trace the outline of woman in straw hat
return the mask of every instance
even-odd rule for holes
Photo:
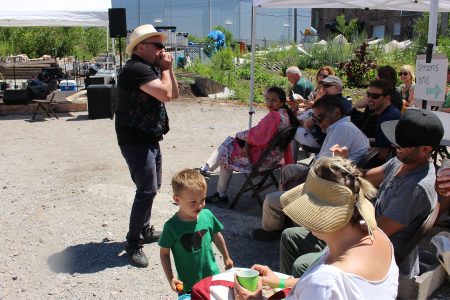
[[[284,213],[297,223],[307,228],[318,238],[325,241],[328,245],[315,262],[299,279],[280,279],[266,266],[256,265],[252,267],[260,272],[261,276],[257,291],[253,293],[245,289],[235,279],[235,299],[260,299],[262,294],[261,286],[265,285],[275,288],[293,287],[286,299],[395,299],[397,294],[398,280],[398,268],[395,263],[393,248],[387,236],[377,228],[374,208],[368,199],[376,195],[376,189],[367,181],[360,177],[355,167],[347,159],[335,158],[321,158],[309,172],[308,177],[305,183],[285,193],[281,199]]]

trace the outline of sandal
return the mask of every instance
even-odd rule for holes
[[[227,196],[223,196],[225,197],[220,196],[218,192],[217,192],[211,196],[205,198],[205,201],[208,203],[215,203],[228,202],[228,198]]]

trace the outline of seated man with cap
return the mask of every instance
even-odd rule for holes
[[[298,116],[300,126],[298,128],[294,139],[302,146],[307,146],[305,147],[315,149],[319,152],[325,138],[325,133],[321,131],[320,127],[314,123],[313,118],[314,109],[310,109]],[[343,84],[339,77],[332,75],[328,75],[322,82],[322,86],[323,94],[326,95],[334,96],[342,106],[344,114],[347,115],[352,111],[352,102],[342,95]],[[298,148],[295,144],[297,148],[292,152],[296,155]]]
[[[346,115],[339,99],[334,96],[328,95],[324,95],[313,104],[314,112],[313,117],[314,121],[326,135],[325,139],[318,155],[316,155],[315,160],[325,156],[330,158],[333,154],[331,149],[335,144],[344,145],[348,148],[350,161],[358,162],[368,152],[369,142],[366,136],[350,121],[350,117]],[[257,240],[271,240],[279,238],[285,221],[280,202],[280,197],[283,192],[274,192],[267,195],[264,201],[263,207],[262,228],[257,229],[252,232],[253,238]],[[285,166],[282,170],[282,183],[285,187],[294,186],[303,183],[306,178],[309,168],[303,165],[298,165],[293,164]]]
[[[375,202],[375,209],[378,227],[384,231],[393,244],[395,253],[398,253],[414,234],[424,220],[435,207],[437,200],[437,195],[435,191],[435,169],[431,156],[440,144],[444,131],[441,121],[433,112],[420,109],[409,109],[401,116],[400,120],[385,121],[381,126],[383,132],[389,140],[396,148],[396,156],[382,166],[367,170],[362,170],[362,176],[375,186],[379,186],[378,196]],[[310,253],[324,248],[324,242],[312,236],[308,230],[302,227],[288,228],[282,234],[280,249],[280,264],[281,272],[291,273],[295,276],[300,276],[320,253]],[[411,278],[419,274],[419,260],[417,246],[413,251],[406,256],[399,264],[400,274],[400,279]],[[336,155],[347,156],[347,150],[336,148]]]

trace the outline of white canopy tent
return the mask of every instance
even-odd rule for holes
[[[249,115],[249,127],[251,127],[253,110],[254,88],[254,70],[256,29],[256,7],[279,8],[349,8],[390,10],[419,11],[430,12],[430,16],[428,38],[428,43],[436,45],[436,39],[438,12],[450,12],[450,1],[448,0],[423,0],[394,0],[390,1],[382,0],[298,0],[252,0],[253,2],[251,35],[252,51],[250,92]]]
[[[91,27],[107,27],[106,46],[109,53],[109,44],[108,40],[109,34],[109,20],[108,9],[111,8],[111,0],[85,0],[81,1],[67,0],[47,0],[43,1],[29,0],[17,0],[13,1],[7,0],[0,0],[0,27],[16,27],[39,26],[65,26],[70,27],[74,26]],[[112,42],[113,53],[114,51],[114,42]]]
[[[23,26],[108,26],[108,9],[111,8],[111,0],[85,0],[81,1],[67,0],[47,0],[43,1],[29,0],[17,0],[13,1],[7,0],[0,0],[0,26],[18,27]]]

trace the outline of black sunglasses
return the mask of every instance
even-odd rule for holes
[[[406,72],[399,72],[399,74],[398,72],[399,76],[406,76],[410,73]]]
[[[139,44],[149,44],[153,45],[158,49],[165,49],[165,45],[159,42],[142,42]]]
[[[320,72],[318,76],[323,78],[327,78],[329,76],[325,74],[320,74]]]
[[[377,99],[381,97],[382,96],[383,96],[382,94],[374,93],[366,92],[367,97],[374,99]]]
[[[324,121],[326,117],[326,114],[321,114],[317,116],[313,115],[312,118],[313,122],[317,124],[318,124]]]

